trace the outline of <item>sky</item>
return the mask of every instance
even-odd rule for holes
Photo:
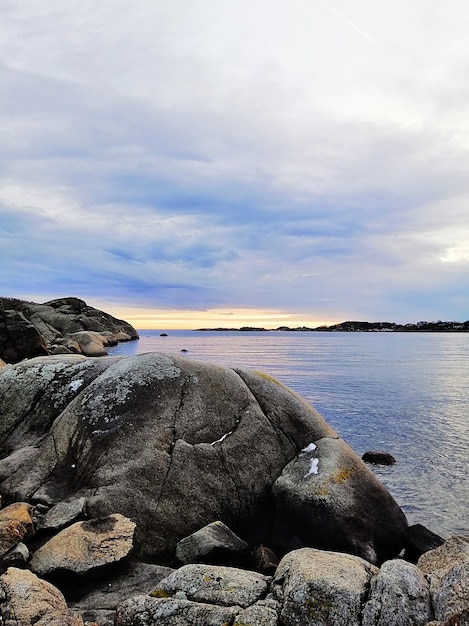
[[[40,0],[0,0],[0,295],[42,302],[71,295],[143,328],[197,328],[201,326],[316,326],[350,320],[407,322],[469,319],[469,3],[465,0],[287,0]]]

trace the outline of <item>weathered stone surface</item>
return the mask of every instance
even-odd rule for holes
[[[119,605],[116,614],[115,626],[226,626],[232,623],[240,607],[223,607],[207,604],[192,602],[184,599],[170,598],[156,598],[145,596],[137,596],[126,601]]]
[[[275,541],[287,549],[292,547],[291,537],[296,537],[300,545],[311,546],[352,553],[377,564],[396,555],[403,545],[403,534],[407,526],[404,514],[395,501],[374,475],[342,439],[324,438],[316,441],[302,451],[284,470],[273,486],[273,491],[278,511]]]
[[[0,566],[3,572],[10,567],[24,567],[29,559],[30,553],[28,548],[23,542],[19,542],[4,555]]]
[[[229,558],[234,553],[245,551],[248,549],[248,544],[242,540],[235,534],[224,524],[218,520],[208,525],[196,532],[178,542],[176,549],[176,556],[180,562],[184,564],[202,561],[206,562],[210,557],[218,559]]]
[[[449,620],[453,617],[457,616],[469,609],[469,559],[453,566],[441,579],[438,585],[433,583],[431,587],[433,604],[436,618],[442,621]],[[458,620],[453,620],[458,624]]]
[[[372,580],[368,599],[363,613],[362,626],[424,626],[433,616],[432,612],[429,586],[424,575],[418,567],[400,559],[395,559],[384,563],[377,574]]]
[[[436,584],[456,565],[464,562],[469,561],[469,538],[462,536],[453,536],[446,541],[440,546],[423,554],[418,561],[417,565],[424,573],[429,575],[432,581]]]
[[[28,539],[34,535],[34,526],[32,516],[34,507],[24,502],[18,502],[10,505],[0,511],[0,558],[7,553],[15,546],[24,539]]]
[[[38,442],[38,454],[2,482],[1,490],[12,497],[23,494],[34,501],[55,504],[78,491],[87,498],[87,510],[90,517],[100,517],[118,511],[138,522],[137,541],[142,555],[153,557],[174,552],[177,541],[218,518],[245,537],[241,530],[260,532],[258,527],[271,522],[270,487],[289,459],[311,439],[334,433],[317,413],[301,398],[281,385],[259,377],[260,385],[269,384],[268,396],[263,402],[265,413],[239,374],[230,369],[159,354],[147,354],[126,358],[87,359],[82,365],[81,357],[49,357],[54,361],[11,366],[12,374],[3,380],[0,372],[0,394],[3,387],[11,407],[11,422],[26,414],[31,424],[35,418],[40,435],[55,418],[50,434]],[[41,382],[41,394],[31,393],[28,403],[21,392],[21,376],[30,389],[35,387],[31,367]],[[56,394],[66,389],[70,403],[53,402]],[[179,515],[182,502],[185,507],[185,516]],[[46,404],[58,407],[46,411]]]
[[[72,340],[76,342],[79,346],[81,353],[87,356],[98,357],[108,355],[105,347],[108,343],[106,337],[102,334],[96,332],[86,331],[79,331],[69,335]]]
[[[361,558],[350,555],[305,548],[288,553],[281,561],[274,578],[273,585],[274,595],[282,605],[281,620],[283,624],[307,626],[357,626],[360,622],[368,588],[372,577],[378,573],[377,568]]]
[[[57,534],[34,553],[30,564],[31,570],[39,575],[46,575],[58,571],[64,571],[82,574],[92,571],[97,568],[117,562],[127,556],[132,548],[132,544],[135,527],[135,523],[119,514],[115,514],[107,517],[76,523]]]
[[[197,564],[188,564],[175,571],[159,583],[157,588],[152,591],[152,596],[161,597],[166,594],[172,596],[179,592],[183,592],[187,599],[198,602],[214,604],[225,606],[239,605],[241,607],[246,607],[265,597],[268,591],[269,577],[253,572],[230,567],[216,566]]]
[[[278,613],[271,607],[257,603],[244,609],[237,614],[234,621],[233,626],[277,626],[278,622]]]
[[[10,626],[83,626],[83,621],[79,616],[70,611],[61,592],[49,583],[40,579],[29,571],[10,567],[0,578],[0,589],[4,599],[0,606],[0,614],[4,624]]]
[[[112,357],[89,359],[81,355],[61,355],[34,358],[0,370],[0,410],[2,417],[0,424],[0,453],[7,458],[0,460],[0,480],[12,476],[12,466],[16,464],[8,457],[15,451],[27,448],[29,454],[39,453],[35,442],[49,431],[52,424],[68,404],[117,359]],[[14,481],[23,482],[25,465],[21,463],[19,475]],[[34,472],[34,460],[29,464]]]
[[[177,541],[219,519],[250,544],[272,544],[270,533],[274,510],[271,488],[287,463],[312,441],[331,459],[321,458],[320,477],[327,467],[336,484],[333,497],[329,498],[330,516],[324,515],[324,497],[297,506],[304,480],[292,497],[277,497],[279,528],[284,526],[288,536],[279,538],[287,548],[291,533],[297,535],[305,545],[354,551],[371,559],[400,548],[395,527],[406,522],[393,499],[367,468],[304,399],[266,375],[210,365],[178,357],[153,353],[125,358],[85,358],[78,355],[43,357],[0,370],[0,402],[7,408],[0,429],[0,449],[6,456],[0,463],[0,490],[11,499],[28,499],[51,507],[74,497],[85,497],[87,516],[99,518],[117,512],[137,521],[135,545],[139,556],[148,560],[172,560]],[[356,518],[356,524],[331,524],[331,520],[349,515]],[[293,513],[307,511],[296,517],[301,529],[288,527],[292,520]],[[322,532],[309,522],[313,516],[324,525]]]
[[[96,621],[100,626],[104,626],[108,623],[113,626],[116,607],[125,600],[134,596],[144,594],[148,595],[158,582],[168,576],[174,570],[162,566],[131,561],[124,566],[117,576],[115,575],[100,576],[96,578],[96,582],[92,590],[76,601],[69,603],[70,608],[81,614],[83,619],[89,621]]]
[[[71,524],[85,518],[84,510],[85,512],[86,498],[84,497],[72,497],[59,503],[50,509],[40,520],[37,525],[37,530],[56,531],[60,530]]]

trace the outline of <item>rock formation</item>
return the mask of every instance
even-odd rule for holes
[[[136,521],[135,547],[139,556],[152,560],[172,560],[178,540],[219,519],[251,544],[255,543],[272,544],[282,553],[291,548],[291,539],[304,545],[351,552],[376,563],[399,553],[407,523],[399,506],[358,456],[349,448],[305,400],[276,381],[260,373],[236,370],[160,354],[146,354],[133,357],[86,358],[79,356],[38,357],[0,370],[0,404],[3,408],[0,448],[4,457],[0,462],[0,492],[8,499],[20,499],[51,508],[78,498],[90,518],[104,517],[117,512]],[[314,448],[313,458],[305,450]]]
[[[469,539],[458,536],[423,554],[415,565],[397,557],[411,534],[401,509],[371,471],[305,400],[265,374],[204,364],[176,356],[149,354],[126,358],[73,355],[42,356],[0,367],[0,493],[6,505],[0,512],[0,622],[9,626],[143,626],[287,626],[445,626],[468,623]],[[419,527],[413,556],[436,542],[435,536]],[[227,565],[237,553],[244,567]]]
[[[107,355],[106,346],[115,345],[119,342],[138,339],[138,333],[131,325],[104,312],[87,305],[85,301],[72,297],[54,300],[41,304],[9,298],[0,298],[0,358],[9,363],[15,363],[27,358],[49,354],[63,354],[76,353],[91,356]]]

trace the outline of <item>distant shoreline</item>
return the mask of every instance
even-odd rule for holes
[[[376,322],[348,321],[329,326],[321,326],[313,328],[305,326],[297,327],[281,326],[274,329],[268,329],[261,327],[244,326],[239,328],[220,327],[210,328],[200,328],[195,330],[199,332],[276,332],[280,331],[285,332],[469,332],[469,321],[461,322],[448,322],[439,320],[435,322],[429,322],[423,321],[415,323],[403,324],[399,324],[391,322]]]

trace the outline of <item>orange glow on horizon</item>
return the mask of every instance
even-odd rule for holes
[[[305,326],[313,328],[324,325],[330,325],[337,322],[307,318],[303,315],[274,310],[254,309],[211,309],[203,311],[195,310],[165,309],[154,309],[127,307],[112,305],[99,307],[117,318],[125,320],[138,330],[150,329],[159,330],[192,330],[202,328],[239,328],[245,326],[261,327],[268,329],[274,329],[280,326],[288,326],[293,328]]]

